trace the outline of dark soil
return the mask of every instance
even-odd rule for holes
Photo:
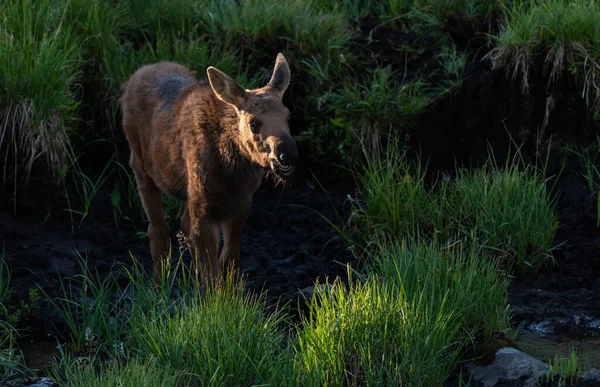
[[[509,300],[513,313],[513,321],[520,324],[524,327],[544,333],[555,334],[565,334],[578,336],[597,335],[600,331],[600,229],[596,225],[596,205],[583,177],[578,175],[569,175],[559,179],[560,196],[558,202],[559,219],[560,225],[554,242],[560,246],[553,254],[557,265],[514,279]]]
[[[353,257],[324,217],[339,224],[336,210],[343,218],[346,197],[354,191],[352,184],[346,183],[327,188],[327,193],[318,187],[313,188],[305,182],[288,187],[283,191],[267,181],[255,195],[252,210],[242,236],[241,265],[247,280],[247,288],[256,291],[266,290],[268,305],[292,301],[291,308],[297,307],[298,292],[314,284],[317,279],[322,282],[346,274],[345,264],[353,261]],[[27,301],[29,289],[40,286],[52,297],[56,297],[60,290],[59,276],[66,279],[81,273],[77,260],[77,253],[87,257],[89,269],[102,277],[132,263],[130,254],[143,263],[148,273],[152,271],[147,238],[135,236],[138,231],[146,231],[147,223],[122,220],[116,227],[108,192],[100,192],[95,203],[94,218],[87,219],[73,232],[69,216],[51,217],[44,224],[45,210],[40,203],[24,199],[19,202],[19,216],[12,215],[12,208],[2,208],[0,215],[0,239],[3,245],[4,257],[12,273],[11,287],[14,293],[11,302]],[[48,334],[66,334],[65,325],[48,301],[41,300],[36,310],[24,324],[32,327],[23,339],[29,340]],[[172,242],[177,246],[177,225],[171,226]],[[123,276],[118,278],[125,284],[127,279]],[[28,189],[35,192],[35,186]]]

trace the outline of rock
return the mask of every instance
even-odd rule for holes
[[[308,313],[309,309],[309,305],[314,294],[319,294],[327,291],[331,289],[332,285],[328,284],[321,284],[317,285],[310,286],[298,291],[295,296],[294,306],[300,314]]]
[[[50,387],[57,386],[57,384],[51,379],[47,377],[41,377],[33,384],[29,385],[29,387]]]
[[[600,386],[600,369],[593,369],[579,375],[574,384],[573,387],[585,387]]]
[[[39,378],[24,378],[19,380],[15,380],[7,382],[6,386],[15,387],[53,387],[58,386],[53,380],[47,377],[41,377]]]
[[[315,292],[316,290],[317,294],[318,294],[328,290],[331,289],[332,285],[328,284],[318,284],[320,285],[315,285],[307,287],[299,291],[298,290],[298,295],[302,297],[308,301],[310,300]]]
[[[496,352],[494,362],[488,366],[478,367],[472,364],[468,367],[472,374],[471,385],[480,387],[509,386],[515,386],[532,387],[536,386],[536,381],[548,373],[548,365],[545,363],[527,354],[511,347],[505,347]]]

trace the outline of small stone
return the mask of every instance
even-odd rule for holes
[[[515,386],[532,387],[536,386],[536,380],[539,380],[548,373],[548,365],[537,359],[512,347],[506,347],[497,351],[494,362],[488,366],[482,367],[471,366],[472,372],[472,386],[486,387],[503,386]]]
[[[600,386],[600,369],[593,369],[579,375],[575,382],[573,386],[576,387],[585,387]]]

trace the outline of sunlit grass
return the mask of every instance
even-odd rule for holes
[[[70,343],[62,359],[54,365],[53,376],[67,385],[96,385],[130,377],[136,364],[145,363],[148,376],[140,375],[131,380],[140,382],[153,375],[153,385],[182,385],[181,382],[204,385],[241,385],[267,383],[273,385],[294,385],[292,355],[286,344],[283,316],[280,312],[266,315],[264,296],[246,293],[239,279],[232,276],[203,290],[197,287],[190,271],[183,266],[181,260],[168,272],[159,289],[155,289],[151,280],[137,263],[129,272],[130,285],[126,291],[118,289],[112,276],[101,278],[87,269],[86,259],[80,258],[82,273],[78,282],[63,283],[64,296],[53,302],[70,330]],[[87,357],[88,361],[78,361],[71,354]],[[100,374],[95,373],[98,366],[102,368]]]
[[[416,239],[406,244],[395,243],[373,246],[365,282],[355,280],[348,289],[341,283],[334,285],[329,292],[320,293],[313,301],[309,315],[298,334],[298,354],[301,372],[307,385],[441,385],[454,369],[460,356],[475,338],[488,337],[491,332],[508,327],[505,296],[509,279],[499,273],[493,260],[481,250],[431,244]]]

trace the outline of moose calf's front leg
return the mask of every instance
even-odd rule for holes
[[[225,271],[229,271],[233,272],[239,269],[240,261],[240,250],[241,234],[243,230],[251,205],[249,202],[248,204],[232,217],[221,223],[221,229],[223,233],[223,249],[221,253],[219,261],[221,269]]]

